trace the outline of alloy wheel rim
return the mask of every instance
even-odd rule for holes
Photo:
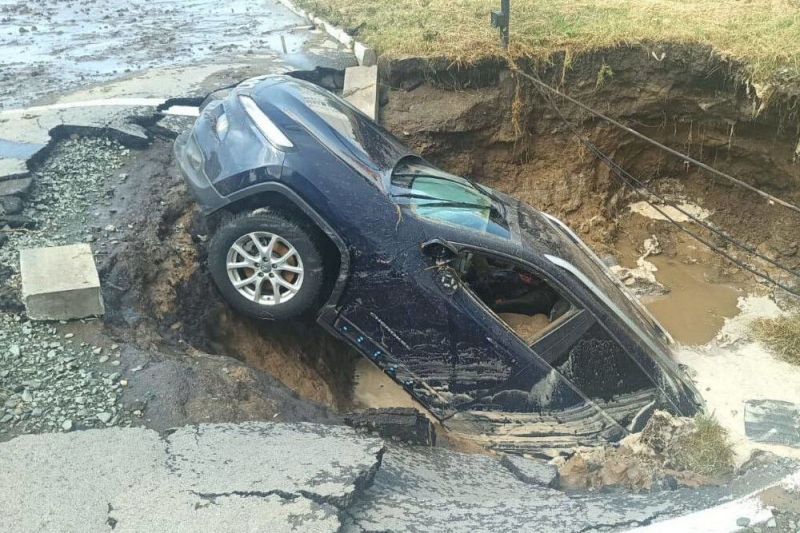
[[[245,298],[259,305],[272,306],[284,303],[294,297],[301,288],[304,277],[304,269],[302,259],[295,247],[286,239],[276,234],[263,231],[256,231],[241,236],[230,246],[226,259],[226,270],[233,287]]]

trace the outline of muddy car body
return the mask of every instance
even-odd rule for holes
[[[204,108],[193,129],[177,138],[175,152],[187,182],[205,214],[224,213],[222,237],[214,236],[209,253],[210,269],[220,290],[234,308],[260,318],[285,318],[314,310],[318,323],[379,366],[436,416],[462,431],[486,435],[489,444],[499,449],[520,449],[540,440],[553,448],[603,438],[613,440],[641,427],[656,407],[689,417],[702,407],[700,396],[670,358],[669,336],[565,224],[499,192],[439,170],[403,146],[395,137],[338,97],[309,83],[280,76],[252,79]],[[308,260],[274,226],[260,230],[258,224],[285,226],[286,220],[303,228],[315,244]],[[257,270],[297,250],[291,273]],[[284,313],[277,304],[289,297],[298,305]],[[247,234],[257,242],[239,254],[235,246],[248,246]],[[234,220],[235,229],[225,229],[226,220]],[[322,250],[318,266],[314,250]]]

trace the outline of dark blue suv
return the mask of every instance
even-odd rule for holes
[[[340,98],[312,84],[282,75],[245,81],[224,98],[205,105],[193,129],[177,138],[174,150],[189,187],[205,214],[223,213],[209,245],[208,268],[222,295],[233,308],[254,318],[283,320],[310,314],[333,335],[346,341],[386,372],[447,426],[479,435],[495,449],[518,450],[543,439],[552,448],[621,437],[641,428],[655,408],[690,417],[702,407],[701,397],[671,358],[669,336],[645,309],[631,297],[585,244],[563,223],[497,191],[439,169],[404,147],[395,137]]]

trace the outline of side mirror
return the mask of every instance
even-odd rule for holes
[[[440,239],[433,239],[422,244],[421,248],[424,254],[437,260],[438,261],[448,261],[457,257],[459,253],[459,249],[450,243]]]

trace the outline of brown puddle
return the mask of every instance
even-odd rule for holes
[[[677,342],[687,345],[705,344],[713,339],[724,323],[724,318],[732,318],[738,313],[737,302],[740,292],[734,285],[711,283],[706,280],[704,267],[699,264],[689,264],[663,256],[651,256],[646,259],[652,263],[659,269],[655,274],[658,281],[671,291],[662,296],[643,298],[643,302],[653,314],[669,332]]]

